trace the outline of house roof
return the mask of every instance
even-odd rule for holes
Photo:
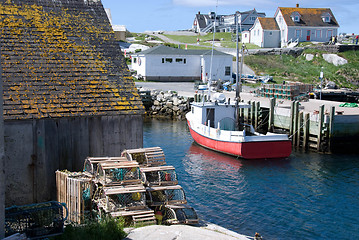
[[[201,28],[205,28],[206,26],[205,15],[201,14],[196,14],[197,23],[200,29]]]
[[[138,53],[136,54],[132,54],[133,56],[140,55],[182,55],[180,56],[187,55],[211,55],[211,49],[206,49],[202,50],[192,49],[187,50],[176,48],[168,47],[163,45],[159,45],[159,46],[154,47]],[[225,56],[226,55],[231,56],[231,55],[215,50],[214,49],[213,54],[214,55],[221,55]]]
[[[144,113],[144,108],[119,47],[114,38],[114,34],[101,4],[88,4],[77,1],[58,0],[59,5],[49,5],[49,1],[41,1],[44,6],[35,4],[27,5],[25,0],[19,6],[8,1],[0,0],[0,33],[4,110],[4,120],[40,119],[47,118],[93,116],[103,116],[125,114],[140,114]]]
[[[265,30],[280,30],[275,19],[276,18],[268,18],[258,17],[258,20],[261,25],[264,31]]]
[[[334,16],[330,8],[304,8],[294,7],[296,8],[279,7],[277,11],[281,12],[285,21],[288,26],[301,26],[322,27],[339,27],[339,25]],[[300,14],[300,20],[299,22],[295,22],[291,19],[291,15],[296,12]],[[325,14],[328,13],[332,16],[330,22],[324,22],[322,19],[323,14]]]

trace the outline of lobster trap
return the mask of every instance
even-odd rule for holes
[[[65,203],[68,209],[68,220],[72,222],[83,223],[85,218],[85,215],[91,211],[91,200],[93,193],[94,188],[91,180],[92,179],[82,173],[56,171],[57,200],[60,202]]]
[[[115,185],[128,185],[141,184],[141,177],[142,177],[138,163],[134,161],[124,161],[122,162],[103,162],[98,164],[97,177],[97,181],[104,186]]]
[[[178,205],[168,205],[157,207],[156,206],[155,213],[157,215],[162,215],[162,219],[163,223],[168,224],[198,224],[199,220],[199,219],[194,209],[186,204],[180,204]]]
[[[92,176],[90,177],[95,177],[95,175],[97,172],[97,168],[99,163],[108,162],[119,162],[126,161],[128,160],[124,157],[88,157],[85,159],[83,171],[86,175]]]
[[[159,166],[164,165],[166,164],[165,157],[163,150],[159,147],[153,147],[151,148],[142,148],[136,149],[124,150],[121,155],[122,157],[126,157],[129,161],[137,161],[140,165],[147,166]]]
[[[166,186],[150,187],[146,188],[147,200],[147,204],[151,207],[153,207],[168,204],[186,204],[187,202],[184,191],[180,185],[176,185],[174,186]]]
[[[176,185],[178,184],[177,175],[173,166],[161,166],[157,167],[141,167],[141,172],[143,173],[144,177],[144,181],[147,186],[160,185]]]
[[[8,236],[12,235],[16,233],[25,233],[27,237],[32,239],[41,238],[57,235],[63,233],[64,222],[67,217],[67,210],[65,204],[54,201],[49,202],[34,204],[19,206],[13,206],[5,209],[5,235]],[[63,216],[65,212],[66,216]]]

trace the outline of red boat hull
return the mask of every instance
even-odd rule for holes
[[[188,122],[188,124],[192,137],[196,143],[204,147],[220,152],[238,157],[241,157],[245,159],[254,159],[277,158],[284,158],[290,155],[292,150],[291,141],[271,141],[249,142],[238,142],[220,141],[206,137],[194,131]]]

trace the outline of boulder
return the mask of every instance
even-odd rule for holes
[[[314,55],[312,54],[305,54],[305,57],[307,61],[312,61],[314,59]]]
[[[331,63],[335,65],[336,66],[347,64],[348,62],[347,60],[341,57],[336,54],[323,54],[323,59],[329,63]]]

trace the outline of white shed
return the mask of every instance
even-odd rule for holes
[[[274,18],[257,18],[256,21],[250,31],[250,42],[259,46],[260,47],[267,48],[280,47],[280,30]]]
[[[159,45],[150,49],[131,55],[132,62],[131,67],[132,69],[137,71],[137,75],[139,75],[148,81],[188,81],[201,80],[205,83],[212,73],[212,80],[231,80],[232,72],[232,55],[227,54],[214,50],[212,62],[212,71],[211,68],[211,49],[201,50],[186,50]]]

